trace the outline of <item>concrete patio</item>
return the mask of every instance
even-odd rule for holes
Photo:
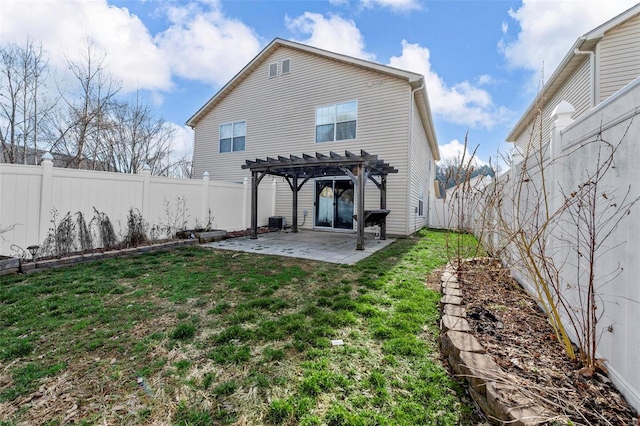
[[[373,233],[365,233],[365,250],[356,250],[356,235],[352,233],[344,233],[302,230],[298,230],[298,232],[282,231],[260,234],[257,239],[253,240],[248,237],[234,238],[205,244],[201,246],[219,249],[264,254],[292,257],[342,264],[354,264],[392,243],[396,239],[390,238],[383,240],[376,239]]]

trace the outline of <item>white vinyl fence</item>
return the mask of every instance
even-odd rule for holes
[[[68,213],[75,215],[80,211],[88,224],[97,211],[106,215],[110,220],[119,239],[126,233],[127,221],[130,209],[139,214],[149,225],[149,229],[186,228],[204,227],[210,222],[210,228],[231,231],[247,229],[250,225],[251,187],[249,179],[242,183],[210,181],[207,175],[200,179],[180,179],[152,176],[147,169],[138,175],[59,168],[53,166],[51,160],[43,159],[41,166],[0,164],[0,229],[9,229],[0,236],[0,255],[9,255],[15,252],[14,245],[23,249],[31,245],[42,245],[55,219],[58,223]],[[258,226],[266,225],[275,210],[276,183],[269,184],[266,180],[259,188],[259,201]]]
[[[532,295],[536,295],[535,286],[512,244],[507,243],[505,228],[498,216],[515,225],[511,232],[523,222],[535,224],[534,218],[540,218],[544,224],[544,212],[564,212],[552,220],[554,227],[545,230],[541,239],[544,255],[551,259],[560,270],[559,280],[563,299],[580,314],[584,305],[584,285],[589,269],[585,239],[589,239],[584,220],[576,221],[577,209],[589,214],[588,203],[576,204],[570,212],[561,207],[575,193],[593,187],[593,172],[606,161],[612,146],[618,146],[609,168],[599,179],[595,198],[596,244],[600,245],[595,259],[597,332],[597,357],[605,359],[611,379],[632,406],[640,411],[640,271],[640,201],[632,206],[630,212],[617,221],[615,214],[619,208],[640,197],[640,77],[576,121],[570,119],[574,108],[565,102],[554,111],[550,144],[526,157],[518,152],[514,156],[511,171],[483,190],[483,195],[498,195],[502,202],[499,206],[495,201],[469,202],[463,208],[465,228],[473,230],[489,248],[507,248],[501,252],[503,259],[512,269],[513,275]],[[435,227],[459,229],[460,205],[438,199],[431,216]],[[563,322],[573,341],[578,341],[565,313]],[[548,202],[548,211],[543,205]]]
[[[597,357],[606,360],[609,376],[631,405],[640,411],[640,294],[640,237],[640,202],[632,205],[630,210],[624,208],[640,197],[640,77],[578,120],[572,121],[573,107],[565,102],[556,107],[551,128],[551,143],[540,153],[526,157],[516,155],[509,176],[505,176],[502,190],[521,203],[499,206],[504,217],[542,215],[544,210],[536,211],[543,201],[541,194],[546,193],[550,212],[563,212],[552,221],[555,225],[544,233],[544,253],[559,267],[562,298],[581,316],[583,311],[590,267],[589,256],[589,221],[594,224],[592,244],[596,249],[594,261],[597,328]],[[515,267],[514,276],[534,295],[534,287],[526,270]],[[590,190],[591,198],[583,197],[568,210],[563,207],[567,201]],[[490,230],[495,224],[490,214],[476,224]],[[563,322],[573,340],[577,341],[567,315],[563,314]],[[486,241],[500,242],[499,229],[496,233],[485,234]],[[529,190],[535,186],[544,192]],[[606,163],[613,151],[612,162]],[[476,218],[480,218],[480,211],[475,211]]]
[[[429,226],[433,228],[442,229],[449,229],[452,222],[453,213],[451,210],[450,206],[444,198],[437,198],[431,205],[430,215],[429,213],[430,221]]]

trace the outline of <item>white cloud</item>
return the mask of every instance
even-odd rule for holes
[[[196,80],[218,85],[224,84],[246,65],[260,50],[260,41],[252,29],[240,21],[228,18],[222,13],[218,1],[211,1],[204,4],[189,3],[185,5],[171,6],[166,9],[166,14],[170,22],[170,28],[155,36],[155,41],[166,57],[174,74],[184,78]]]
[[[37,43],[41,43],[49,55],[49,65],[55,71],[63,73],[66,69],[65,57],[72,61],[79,61],[86,52],[87,39],[91,41],[98,57],[108,54],[105,64],[113,77],[121,82],[125,91],[132,91],[139,87],[154,90],[168,90],[171,85],[170,71],[163,54],[153,42],[147,29],[137,16],[131,14],[127,9],[108,5],[105,0],[70,2],[72,1],[38,1],[2,0],[2,13],[0,13],[0,39],[4,42],[15,42],[22,46],[27,38]]]
[[[495,105],[490,94],[485,90],[474,85],[467,81],[448,86],[440,76],[432,69],[429,49],[403,40],[401,56],[391,58],[389,64],[394,67],[420,73],[424,76],[433,114],[451,123],[491,129],[496,125],[507,121],[513,117],[513,112],[503,107]],[[489,82],[488,76],[479,76],[479,84],[485,84]]]
[[[173,158],[180,158],[186,155],[190,156],[193,154],[194,132],[190,127],[169,122],[169,125],[174,129],[174,137],[172,141],[171,150]]]
[[[474,127],[491,128],[512,118],[514,113],[503,107],[495,106],[490,94],[479,86],[495,82],[489,75],[478,76],[476,86],[467,80],[449,87],[431,67],[429,50],[416,44],[411,44],[403,39],[401,56],[390,58],[389,66],[424,74],[433,114],[449,122]],[[287,27],[294,32],[311,35],[306,39],[300,41],[302,43],[359,58],[374,60],[375,55],[366,51],[364,38],[354,22],[335,15],[325,16],[308,11],[298,17],[285,19]]]
[[[380,7],[389,8],[395,11],[407,11],[421,9],[422,7],[419,0],[361,0],[362,5],[367,8],[376,7]]]
[[[516,10],[510,10],[509,14],[518,25],[513,27],[519,27],[517,35],[509,37],[508,25],[503,24],[504,37],[499,43],[499,49],[506,59],[509,65],[516,68],[523,68],[539,74],[544,62],[544,71],[545,79],[549,77],[579,37],[636,4],[638,0],[618,0],[614,1],[588,0],[577,1],[523,0],[522,6]]]
[[[487,85],[495,83],[495,79],[492,76],[485,74],[478,76],[476,79],[478,85]]]
[[[465,145],[459,141],[455,139],[447,144],[439,145],[440,155],[441,153],[441,159],[438,163],[441,165],[449,160],[453,160],[460,161],[464,160],[464,164],[468,164],[471,159],[474,165],[479,167],[487,164],[476,155],[472,160],[472,153],[469,149],[475,150],[475,147],[467,146],[465,151]]]
[[[364,38],[354,22],[354,21],[344,19],[336,15],[331,15],[328,17],[316,13],[306,12],[304,14],[294,18],[285,17],[285,24],[292,32],[304,35],[310,34],[309,38],[302,40],[298,40],[302,43],[334,52],[343,54],[358,58],[369,60],[375,60],[375,55],[366,51],[365,48]]]
[[[216,85],[224,84],[248,62],[259,50],[261,44],[253,30],[241,22],[224,16],[217,0],[198,3],[173,3],[166,7],[162,3],[159,16],[165,16],[169,22],[168,28],[152,37],[144,23],[126,8],[109,5],[107,0],[79,1],[22,0],[2,0],[2,6],[0,16],[0,39],[4,43],[15,42],[22,45],[27,38],[42,45],[48,53],[50,67],[60,80],[67,71],[66,58],[72,61],[81,61],[86,54],[87,40],[91,41],[96,57],[106,56],[104,64],[112,77],[121,83],[125,93],[141,89],[153,91],[171,91],[173,76],[196,80]]]

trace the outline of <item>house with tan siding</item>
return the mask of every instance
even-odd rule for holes
[[[551,112],[563,101],[568,102],[575,110],[571,118],[576,119],[607,99],[616,92],[640,76],[640,3],[578,38],[555,71],[526,111],[513,128],[505,140],[514,144],[523,156],[535,148],[548,145],[550,137]]]
[[[377,157],[397,170],[386,182],[386,208],[391,210],[386,222],[387,233],[393,235],[409,235],[429,223],[429,206],[434,197],[435,161],[440,160],[439,152],[423,75],[281,39],[275,39],[187,121],[195,133],[193,168],[195,178],[207,172],[212,180],[242,181],[251,174],[241,167],[249,160],[308,155],[352,152],[358,154],[362,151]],[[298,228],[346,232],[353,232],[356,226],[353,218],[356,192],[352,179],[346,176],[317,177],[304,185],[298,193]],[[275,178],[276,200],[275,215],[284,217],[288,226],[293,221],[291,188],[282,178]],[[365,188],[365,209],[379,209],[380,195],[377,186],[369,183]]]

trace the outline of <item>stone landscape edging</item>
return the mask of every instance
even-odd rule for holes
[[[501,425],[530,426],[544,423],[549,420],[546,410],[532,402],[514,386],[509,384],[509,376],[486,351],[476,338],[466,318],[466,310],[463,305],[462,290],[457,278],[455,269],[449,263],[441,276],[440,282],[442,297],[440,303],[441,320],[440,325],[441,332],[439,341],[442,352],[457,375],[466,380],[471,397],[492,423]],[[521,401],[515,406],[511,401]]]
[[[150,245],[121,249],[107,250],[100,252],[81,254],[66,257],[43,260],[34,262],[24,260],[20,266],[23,273],[28,273],[69,266],[87,262],[118,257],[127,257],[139,254],[158,251],[167,251],[175,248],[194,245],[198,243],[198,239],[185,239]]]

